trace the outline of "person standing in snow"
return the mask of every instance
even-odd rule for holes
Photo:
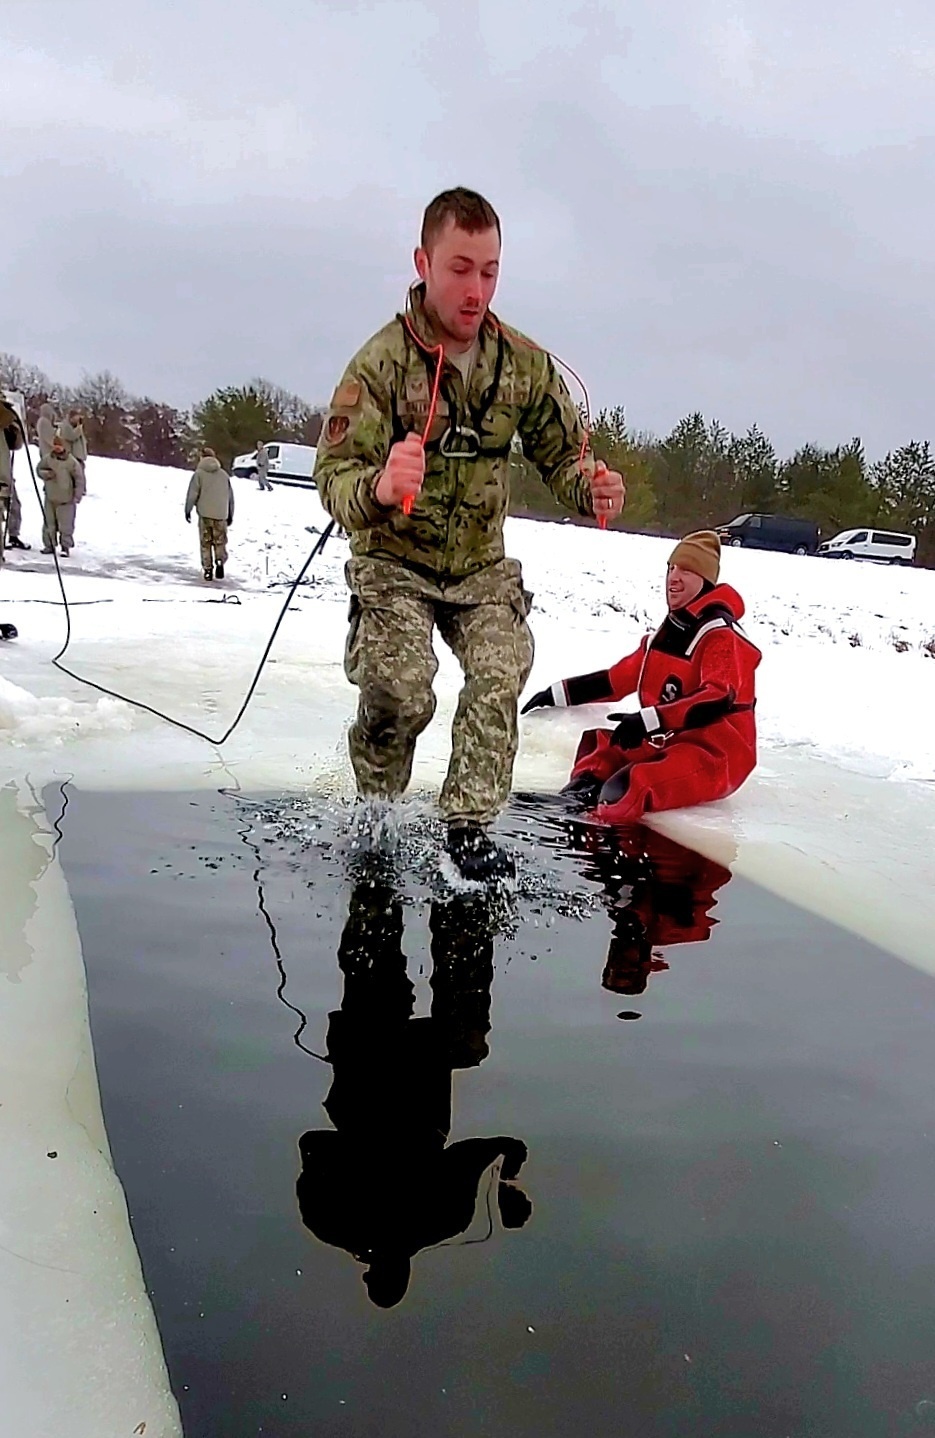
[[[40,461],[37,472],[45,487],[43,542],[42,554],[52,554],[58,543],[62,556],[68,556],[74,543],[76,508],[85,494],[85,479],[83,467],[67,449],[65,442],[60,436],[55,436],[50,454]]]
[[[228,474],[221,466],[213,449],[205,447],[189,485],[185,506],[185,522],[190,522],[192,510],[196,509],[199,517],[199,530],[202,566],[205,580],[224,579],[224,568],[228,554],[227,545],[228,531],[233,522],[234,508],[233,488]]]
[[[532,665],[533,642],[527,619],[530,603],[518,561],[504,556],[503,526],[509,501],[511,445],[516,434],[554,496],[574,513],[611,519],[624,507],[624,481],[586,453],[580,417],[548,354],[504,325],[489,310],[499,276],[501,236],[498,216],[482,195],[459,188],[437,196],[426,209],[415,264],[419,277],[403,312],[366,343],[344,371],[323,424],[314,476],[325,510],[352,536],[347,578],[352,600],[344,671],[359,691],[358,713],[348,739],[359,796],[394,801],[409,783],[417,737],[428,725],[435,709],[433,632],[436,627],[461,664],[465,679],[452,729],[452,753],[439,804],[448,828],[448,852],[464,877],[481,880],[512,873],[512,862],[485,832],[509,796],[517,741],[517,700]],[[439,399],[427,427],[437,378]]]
[[[719,581],[720,542],[714,531],[699,531],[686,536],[671,553],[666,576],[667,616],[655,634],[644,636],[638,649],[607,670],[563,680],[536,694],[523,706],[523,714],[542,707],[618,702],[636,693],[640,706],[638,712],[611,714],[618,727],[584,732],[570,779],[564,790],[607,823],[637,823],[645,813],[690,806],[727,797],[740,787],[756,766],[755,672],[762,656],[738,625],[745,608],[739,593]]]
[[[45,401],[40,407],[36,428],[36,433],[40,459],[47,457],[51,452],[52,446],[56,431],[55,413],[52,404]]]
[[[83,418],[80,410],[72,408],[69,412],[67,418],[61,421],[58,430],[59,435],[64,442],[67,450],[80,465],[84,474],[88,455],[88,446],[83,424]]]
[[[256,456],[257,476],[260,490],[272,491],[273,487],[268,477],[269,457],[266,445],[260,440],[256,447]]]
[[[4,399],[0,399],[0,530],[2,534],[0,545],[0,559],[5,548],[28,550],[30,546],[22,541],[20,536],[22,517],[15,479],[13,454],[24,443],[20,419],[13,406]]]
[[[3,532],[8,520],[8,512],[13,485],[12,453],[22,446],[23,440],[20,418],[13,406],[0,395],[0,565],[4,561]],[[17,626],[5,621],[0,623],[0,640],[6,641],[17,638]]]

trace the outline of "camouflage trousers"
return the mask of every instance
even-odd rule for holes
[[[443,583],[423,576],[395,561],[363,557],[350,560],[345,571],[351,594],[344,672],[360,692],[357,716],[349,734],[349,752],[361,796],[393,799],[402,795],[410,779],[417,737],[430,723],[437,705],[432,686],[438,665],[432,642],[435,627],[458,660],[465,676],[452,728],[452,752],[440,799],[441,816],[449,820],[472,819],[486,824],[495,817],[509,796],[518,738],[517,703],[532,666],[534,647],[527,619],[532,597],[523,588],[519,562],[507,558],[465,579]]]
[[[44,502],[43,548],[54,549],[58,544],[66,554],[74,544],[74,531],[76,511],[76,503],[57,503],[47,497]]]
[[[199,517],[199,534],[202,566],[205,571],[214,569],[215,564],[225,564],[228,555],[227,546],[228,521]]]

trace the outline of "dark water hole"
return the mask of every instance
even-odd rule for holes
[[[520,887],[512,909],[463,898],[439,903],[434,850],[419,839],[400,902],[379,880],[355,883],[335,818],[268,800],[197,794],[71,794],[59,850],[75,905],[89,978],[91,1022],[107,1126],[188,1437],[541,1438],[579,1434],[655,1438],[870,1438],[935,1431],[934,980],[651,833],[594,853],[546,810],[520,800],[501,826],[521,852]]]

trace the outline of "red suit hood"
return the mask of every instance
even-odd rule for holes
[[[720,583],[712,590],[704,593],[683,608],[685,612],[697,618],[707,607],[714,605],[722,605],[730,611],[734,619],[738,621],[742,618],[745,612],[745,604],[738,592],[728,584]]]

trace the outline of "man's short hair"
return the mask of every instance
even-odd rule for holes
[[[501,236],[500,220],[496,212],[487,200],[477,192],[462,187],[458,187],[438,194],[426,208],[423,219],[420,243],[425,250],[430,248],[451,218],[457,227],[473,235],[494,227]]]

